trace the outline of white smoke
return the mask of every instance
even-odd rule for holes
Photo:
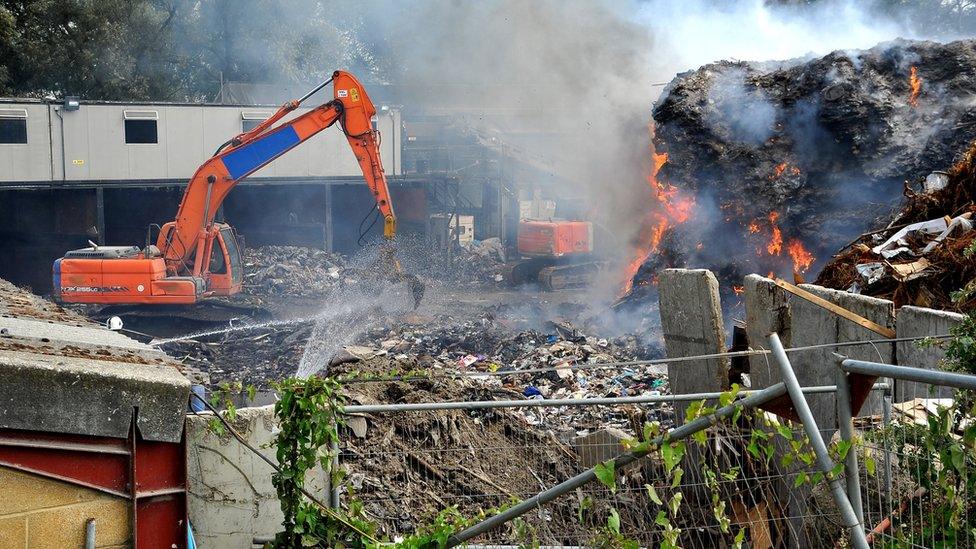
[[[694,69],[702,65],[724,59],[755,61],[773,61],[824,55],[835,50],[864,49],[897,37],[912,38],[916,35],[906,24],[899,23],[872,10],[867,2],[825,1],[801,5],[785,5],[756,0],[743,0],[736,2],[718,2],[707,0],[686,0],[679,2],[664,0],[652,0],[639,4],[635,19],[647,27],[653,35],[669,74],[662,74],[663,80],[669,80],[677,72]]]

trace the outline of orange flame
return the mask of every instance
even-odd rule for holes
[[[806,250],[802,243],[797,239],[791,239],[788,245],[788,252],[793,261],[794,268],[794,272],[799,273],[804,273],[808,270],[815,260],[814,256],[810,252]]]
[[[748,226],[748,230],[750,234],[755,234],[760,232],[760,226],[758,220],[753,220],[755,221],[750,222]]]
[[[917,74],[917,67],[913,65],[910,69],[909,83],[910,89],[910,94],[908,100],[909,105],[914,108],[917,107],[919,95],[920,95],[922,82],[921,81]]]
[[[771,180],[778,179],[786,173],[790,175],[797,176],[801,174],[801,170],[796,166],[791,165],[787,162],[782,162],[774,167],[774,173],[768,177]]]
[[[737,286],[733,285],[732,288],[735,295],[741,295],[744,291],[744,287],[742,286]]]
[[[781,231],[777,224],[777,221],[779,216],[778,212],[773,211],[769,214],[768,218],[771,225],[771,238],[767,246],[767,252],[771,255],[780,255],[782,251],[783,240]]]
[[[654,206],[643,221],[634,256],[626,269],[624,283],[619,296],[623,295],[630,291],[633,283],[633,276],[650,254],[658,251],[663,238],[668,228],[686,221],[690,218],[695,202],[693,197],[682,196],[677,188],[658,180],[658,174],[669,158],[667,153],[658,153],[654,147],[653,140],[654,127],[652,122],[648,127],[652,138],[651,143],[652,167],[647,181],[653,192]]]

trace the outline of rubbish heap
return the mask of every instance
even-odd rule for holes
[[[264,246],[245,249],[243,258],[245,276],[243,293],[255,295],[285,295],[297,297],[320,296],[328,293],[342,281],[346,263],[340,255],[313,248],[294,246]]]
[[[489,313],[477,319],[460,322],[449,317],[427,319],[421,324],[400,324],[375,328],[366,332],[355,345],[345,346],[332,363],[362,363],[369,368],[402,373],[413,372],[420,376],[447,376],[504,399],[553,399],[634,396],[669,394],[665,367],[661,365],[620,366],[616,363],[661,357],[659,349],[644,345],[633,335],[603,338],[586,335],[566,321],[549,322],[549,329],[516,331],[507,329]],[[629,427],[631,418],[617,409],[593,407],[567,409],[521,409],[515,412],[531,424],[550,429],[566,440],[606,426]],[[672,420],[670,407],[655,409],[656,419],[668,423]]]
[[[976,310],[976,231],[974,227],[976,211],[976,143],[970,146],[963,159],[948,171],[929,174],[919,188],[905,187],[906,201],[902,209],[881,229],[865,233],[843,248],[822,270],[816,283],[825,286],[892,300],[897,306],[913,305],[964,312]]]
[[[461,244],[461,249],[456,260],[456,268],[451,271],[459,281],[494,284],[501,283],[504,279],[503,271],[506,258],[503,244],[497,236],[480,241],[474,241]]]
[[[666,87],[654,110],[656,152],[668,157],[656,176],[659,181],[695,198],[695,205],[687,223],[673,223],[650,260],[667,263],[639,271],[635,288],[662,266],[710,268],[730,284],[750,272],[770,272],[789,278],[792,271],[815,273],[828,255],[872,225],[873,212],[882,213],[898,204],[905,179],[915,180],[947,165],[976,138],[976,112],[968,98],[976,93],[976,40],[962,40],[946,44],[898,39],[866,50],[836,51],[822,57],[770,62],[721,61],[679,75]],[[801,243],[812,258],[789,248],[793,241]]]

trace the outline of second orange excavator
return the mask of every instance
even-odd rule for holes
[[[335,71],[331,77],[301,98],[284,104],[276,113],[254,128],[233,138],[220,147],[216,154],[199,167],[187,185],[175,219],[161,226],[155,245],[137,246],[96,246],[70,251],[53,263],[54,296],[62,302],[102,304],[193,304],[206,297],[231,295],[240,291],[243,283],[241,247],[233,227],[215,221],[216,213],[229,192],[243,179],[318,133],[338,122],[355,155],[384,222],[384,236],[391,242],[396,233],[396,219],[379,153],[379,135],[371,123],[376,110],[360,82],[349,72]],[[328,83],[333,83],[334,96],[332,100],[281,124],[275,125]],[[403,273],[389,246],[386,255],[392,263],[386,278],[407,281],[417,306],[425,289],[416,277]]]

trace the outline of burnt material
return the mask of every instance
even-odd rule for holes
[[[722,61],[680,75],[669,84],[655,108],[657,150],[670,155],[658,176],[696,196],[694,217],[662,241],[669,264],[711,268],[728,280],[740,280],[743,273],[773,271],[785,277],[793,270],[805,271],[789,253],[790,243],[801,242],[818,260],[806,269],[809,278],[832,252],[861,232],[900,199],[905,180],[915,180],[952,163],[976,136],[976,40],[943,43],[896,40],[862,51],[837,51],[821,58],[759,63]],[[778,247],[772,242],[774,225],[782,238]],[[652,275],[646,268],[637,277]]]

